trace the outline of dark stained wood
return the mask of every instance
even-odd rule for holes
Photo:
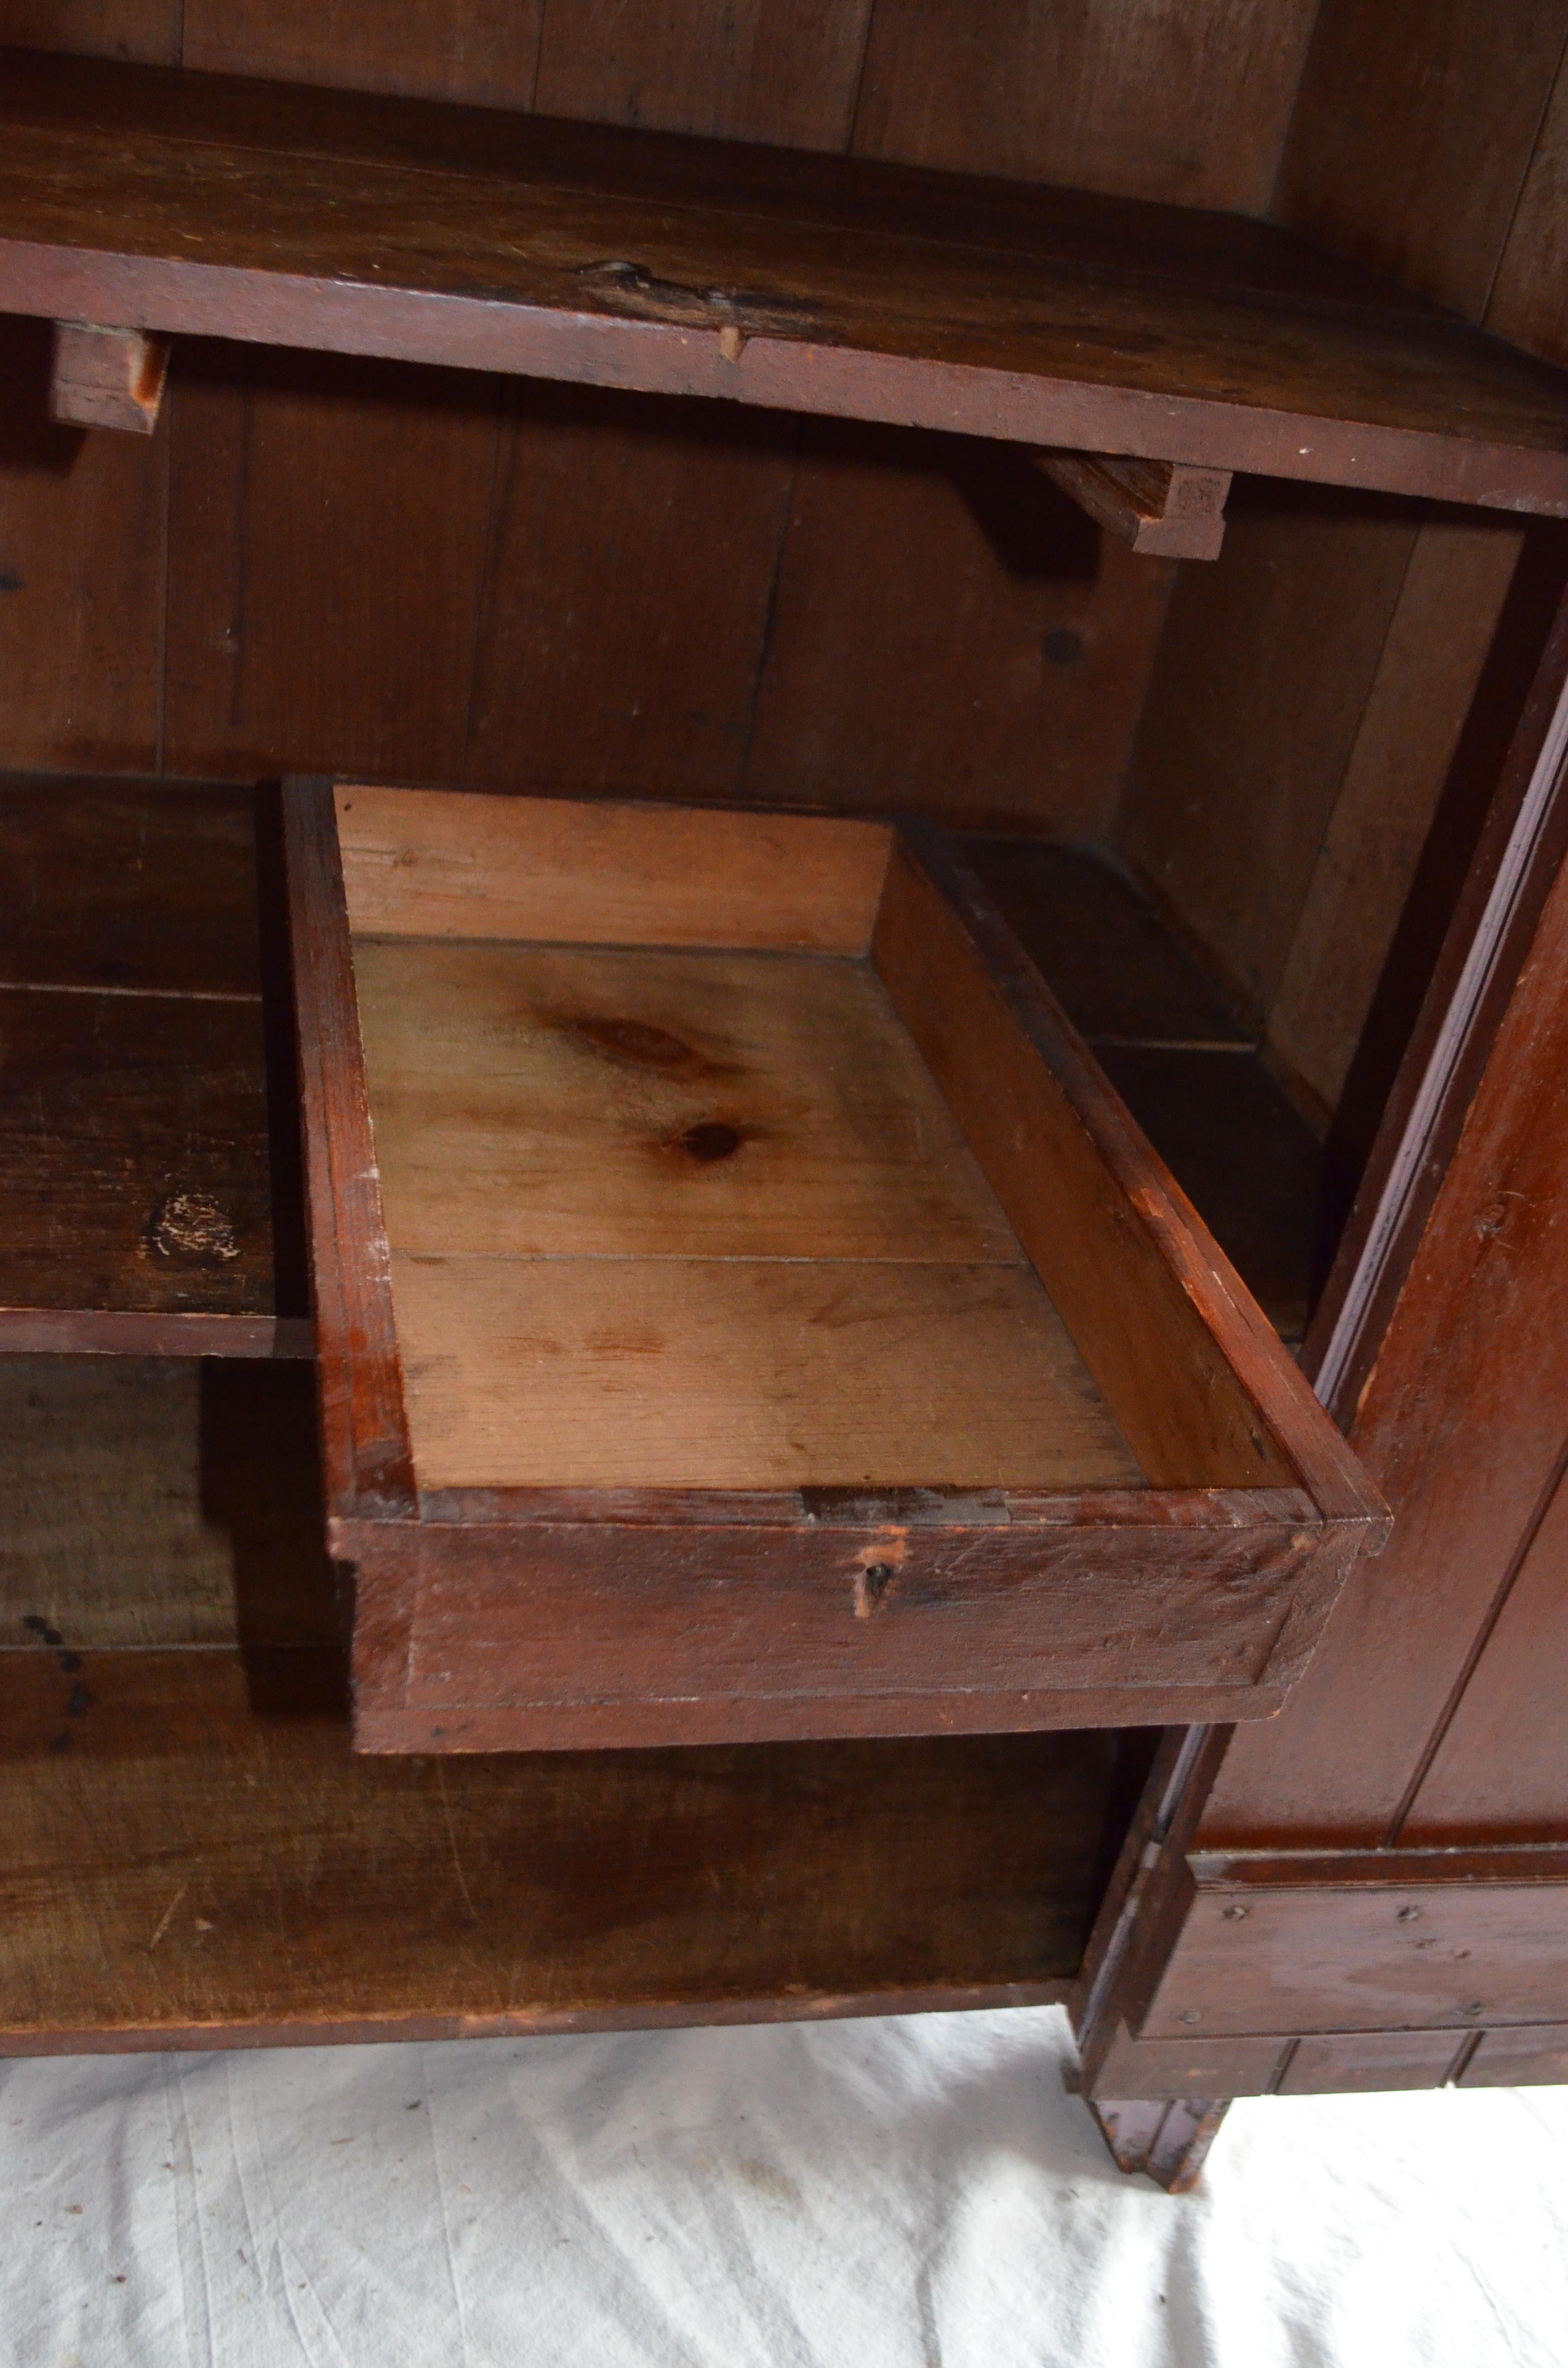
[[[1206,2036],[1201,2031],[1174,2039],[1146,2039],[1131,2036],[1123,2027],[1116,2035],[1088,2092],[1099,2117],[1117,2116],[1130,2139],[1149,2126],[1142,2114],[1122,2122],[1133,2103],[1187,2100],[1196,2113],[1203,2113],[1236,2097],[1269,2094],[1290,2043],[1285,2034]],[[1139,2169],[1146,2166],[1135,2161],[1123,2167]]]
[[[7,1053],[0,1081],[0,1310],[46,1308],[272,1315],[273,1281],[264,1035],[260,1001],[4,988],[0,990],[0,1030]]]
[[[1568,511],[1568,392],[1558,373],[1433,313],[1303,302],[1287,340],[1257,330],[1279,316],[1222,288],[1197,295],[1135,270],[1117,280],[991,248],[979,276],[972,250],[886,234],[780,227],[712,203],[677,209],[539,179],[523,194],[506,176],[303,152],[283,126],[246,145],[222,133],[223,100],[193,77],[156,103],[185,116],[170,134],[95,122],[109,68],[60,64],[7,68],[5,169],[0,174],[0,302],[24,311],[349,351],[938,426],[1042,444],[1432,494],[1506,507]],[[415,103],[357,98],[349,114],[361,126],[385,107],[393,150]],[[125,67],[120,87],[149,91],[153,70]]]
[[[1141,555],[1213,561],[1222,548],[1225,503],[1232,481],[1228,472],[1194,469],[1166,462],[1124,461],[1105,454],[1040,454],[1040,468],[1107,530]]]
[[[1480,2029],[1491,2022],[1546,2019],[1559,2009],[1568,1969],[1568,1851],[1440,1852],[1403,1850],[1327,1855],[1194,1856],[1197,1890],[1137,2029],[1142,2037],[1165,2041],[1239,2033],[1416,2028]]]
[[[1568,31],[1568,8],[1562,0],[1449,0],[1437,9],[1419,0],[1323,0],[1274,201],[1283,219],[1476,320],[1483,316]]]
[[[1160,11],[1040,10],[1020,0],[1005,0],[980,15],[933,0],[906,0],[875,10],[854,142],[859,154],[904,157],[918,138],[919,161],[952,169],[996,171],[1207,207],[1261,212],[1267,205],[1313,15],[1306,0],[1263,7],[1252,0],[1196,0],[1177,17]]]
[[[60,424],[152,435],[155,429],[168,367],[169,343],[134,329],[104,328],[75,323],[55,324],[50,407],[51,418]]]
[[[256,802],[253,791],[240,788],[51,776],[0,776],[0,880],[4,884],[6,925],[0,942],[0,984],[256,999],[262,992],[257,929]]]
[[[1437,833],[1447,842],[1459,836],[1446,791],[1494,643],[1515,634],[1507,600],[1524,538],[1510,522],[1471,514],[1422,524],[1391,613],[1377,665],[1266,1023],[1270,1051],[1336,1117],[1413,886],[1420,876],[1436,815],[1449,803]],[[1365,1099],[1380,1098],[1370,1083]]]
[[[1144,2172],[1170,2193],[1187,2193],[1199,2183],[1205,2159],[1222,2122],[1227,2101],[1183,2098],[1149,2103],[1092,2100],[1090,2109],[1119,2169],[1128,2174]]]
[[[1294,2047],[1275,2092],[1286,2096],[1328,2093],[1363,2093],[1441,2087],[1452,2077],[1472,2042],[1449,2031],[1392,2031],[1303,2036]]]
[[[166,427],[151,438],[90,435],[51,423],[48,415],[52,332],[48,321],[0,320],[0,677],[5,682],[5,763],[8,768],[152,771],[158,763],[162,651],[161,609],[168,438]]]
[[[1185,1411],[1164,1357],[1109,1360],[1142,1426],[1141,1461],[1157,1453],[1187,1493],[1070,1484],[1066,1474],[907,1474],[877,1448],[863,1481],[808,1463],[807,1416],[791,1429],[783,1486],[521,1486],[492,1438],[494,1408],[517,1392],[475,1384],[472,1454],[413,1489],[430,1405],[445,1406],[485,1340],[527,1368],[542,1315],[508,1269],[459,1337],[439,1330],[426,1304],[445,1288],[435,1200],[410,1250],[437,1262],[393,1270],[369,1116],[385,1059],[366,1078],[335,814],[326,784],[294,782],[287,793],[332,1550],[357,1565],[357,1739],[373,1750],[453,1750],[1069,1723],[1125,1722],[1260,1710],[1290,1683],[1338,1588],[1344,1559],[1378,1532],[1380,1514],[1265,1325],[1176,1199],[1048,1005],[1043,985],[971,882],[884,895],[873,946],[883,977],[983,1166],[994,1160],[995,1118],[933,1038],[932,983],[918,967],[934,948],[965,988],[966,1058],[996,1068],[987,998],[1008,998],[1004,1084],[1024,1110],[1033,1175],[1047,1151],[1058,1172],[1048,1226],[1028,1219],[1035,1254],[1058,1297],[1063,1242],[1097,1226],[1113,1269],[1133,1272],[1127,1323],[1198,1326]],[[431,795],[411,799],[425,868],[448,899],[467,877],[464,831],[548,833],[557,927],[582,904],[571,883],[573,809]],[[670,1424],[686,1420],[673,1320],[653,1324],[626,1295],[619,1320],[589,1323],[596,1355],[668,1353]],[[636,829],[733,839],[734,819],[628,809]],[[867,827],[745,817],[759,848],[779,833],[837,830],[858,881]],[[404,792],[339,792],[358,878],[358,803],[392,819]],[[1105,1274],[1067,1312],[1105,1350]],[[575,809],[583,860],[595,860],[615,810]],[[405,1162],[402,1123],[388,1126],[381,1155]],[[445,854],[431,834],[439,813],[457,836]],[[605,923],[585,906],[578,926],[597,937]],[[1041,1092],[1062,1105],[1041,1133]],[[374,864],[367,918],[383,905]],[[665,1190],[660,1224],[679,1215]],[[946,862],[929,830],[926,860]]]
[[[1561,65],[1493,286],[1485,317],[1488,328],[1561,365],[1568,356],[1568,315],[1564,307],[1564,176],[1568,170],[1568,70]]]
[[[13,1843],[0,1884],[0,2043],[8,2052],[406,2035],[427,2037],[1036,2001],[1057,1998],[1079,1950],[1109,1769],[1108,1744],[1096,1736],[432,1762],[357,1759],[312,1655],[273,1656],[260,1702],[238,1656],[221,1651],[86,1656],[67,1674],[43,1646],[0,1658],[0,1744]]]
[[[0,40],[26,47],[155,63],[175,64],[181,63],[181,0],[0,0]]]
[[[1100,540],[1091,523],[1012,448],[964,438],[804,422],[744,789],[758,803],[808,801],[843,811],[911,811],[1064,837],[1094,835],[1108,822],[1165,611],[1169,571]],[[912,598],[914,586],[937,584],[941,598]]]
[[[1562,2084],[1568,2081],[1568,2025],[1561,2024],[1489,2031],[1483,2035],[1479,2045],[1457,2077],[1457,2085],[1463,2089]]]
[[[544,0],[422,0],[418,7],[390,13],[375,0],[337,0],[327,9],[309,0],[182,0],[180,63],[187,68],[233,74],[265,74],[282,82],[315,84],[503,107],[527,107],[531,103]]]
[[[1250,1051],[1257,1042],[1256,1032],[1243,1025],[1122,871],[1096,850],[1026,840],[966,837],[958,842],[962,854],[1079,1031],[1098,1052],[1114,1045]]]
[[[267,978],[258,943],[258,902],[275,930],[283,924],[257,869],[267,817],[250,790],[39,778],[0,780],[0,869],[9,917],[0,966],[6,1059],[0,1083],[0,1345],[12,1351],[128,1355],[310,1356],[300,1219],[290,1195],[292,1084],[277,1039],[288,1023],[287,985]]]
[[[812,0],[782,10],[767,0],[707,0],[671,10],[666,0],[569,0],[566,6],[545,6],[534,105],[543,114],[812,148],[842,150],[850,133],[872,0]]]
[[[1402,1843],[1470,1839],[1482,1836],[1500,1839],[1548,1839],[1562,1831],[1568,1808],[1568,1759],[1562,1742],[1563,1686],[1568,1653],[1563,1608],[1568,1600],[1568,1488],[1561,1477],[1532,1533],[1525,1539],[1515,1575],[1492,1626],[1476,1639],[1475,1657],[1401,1826]]]
[[[1416,521],[1401,507],[1354,515],[1339,502],[1273,486],[1239,488],[1232,503],[1224,550],[1216,566],[1183,571],[1176,587],[1115,828],[1114,843],[1221,968],[1247,1013],[1261,1019],[1273,1001],[1369,691],[1390,618],[1409,564]]]
[[[467,731],[476,614],[498,427],[494,390],[486,381],[309,357],[181,347],[170,406],[174,412],[165,762],[173,773],[252,778],[314,766],[454,781],[460,778]]]
[[[1324,1148],[1259,1057],[1247,1052],[1100,1044],[1096,1054],[1119,1096],[1195,1205],[1252,1294],[1284,1339],[1297,1343],[1303,1338],[1317,1283]]]
[[[466,779],[479,789],[730,798],[740,795],[793,463],[794,424],[765,413],[522,382],[508,387],[487,592],[480,637]]]
[[[305,1151],[304,1177],[310,1228],[312,1313],[316,1326],[329,1518],[369,1511],[395,1521],[414,1513],[414,1486],[391,1296],[390,1259],[381,1212],[331,784],[324,780],[294,779],[283,788],[290,936],[293,962]]]

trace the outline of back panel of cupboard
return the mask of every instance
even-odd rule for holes
[[[1507,521],[1256,483],[1235,489],[1224,556],[1212,567],[1136,559],[1099,532],[1014,449],[715,405],[185,341],[155,437],[82,436],[44,424],[47,330],[0,324],[0,658],[8,686],[6,766],[248,778],[292,768],[500,788],[919,809],[1040,836],[1108,840],[1154,886],[1321,1130],[1345,1099],[1343,1164],[1354,1174],[1427,948],[1394,937],[1515,575],[1521,537]],[[1506,39],[1480,0],[1429,9],[1339,0],[1197,0],[1181,10],[1006,0],[433,0],[418,8],[205,0],[0,0],[0,38],[212,70],[372,88],[1035,178],[1281,218],[1559,360],[1566,352],[1551,197],[1568,130],[1568,0],[1506,0]],[[1485,761],[1455,791],[1459,847],[1487,789]]]
[[[20,690],[8,711],[6,765],[247,776],[297,768],[496,787],[924,807],[1048,836],[1095,837],[1108,826],[1165,610],[1173,570],[1110,545],[1020,454],[964,441],[387,366],[181,345],[165,421],[150,443],[17,425],[40,414],[46,336],[7,323],[0,457],[7,499],[0,562],[0,656]],[[209,69],[401,92],[1045,179],[1252,212],[1267,207],[1305,51],[1312,0],[1204,0],[1184,11],[878,0],[664,1],[441,0],[401,11],[373,0],[324,11],[307,0],[108,0],[88,11],[37,0],[0,0],[0,38]]]

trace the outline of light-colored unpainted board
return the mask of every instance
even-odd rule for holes
[[[1331,1109],[1337,1104],[1517,563],[1521,536],[1504,523],[1483,520],[1433,523],[1418,535],[1267,1024],[1268,1043]]]
[[[0,1360],[0,1648],[44,1644],[40,1622],[71,1651],[232,1645],[331,1642],[334,1613],[315,1493],[312,1379],[258,1366],[216,1372],[191,1361],[20,1356]]]
[[[1154,1486],[1273,1486],[1293,1476],[1238,1381],[1230,1373],[1187,1286],[1145,1228],[1136,1204],[1163,1193],[1162,1176],[1142,1144],[1141,1189],[1114,1175],[1083,1119],[1010,1008],[960,917],[903,849],[895,854],[878,924],[875,957],[897,1008],[970,1140],[1031,1261],[1063,1315],[1134,1453]]]
[[[430,1254],[849,1258],[1022,1263],[1022,1251],[872,967],[862,962],[770,955],[556,949],[384,939],[358,944],[356,976],[389,1242],[395,1250]]]
[[[801,1486],[1137,1486],[1142,1479],[1056,1312],[1032,1273],[992,1266],[714,1260],[394,1259],[393,1285],[415,1471],[422,1488],[521,1486],[777,1488]]]
[[[335,795],[350,925],[353,934],[531,939],[557,942],[726,947],[861,954],[868,947],[887,858],[889,833],[880,825],[806,816],[740,814],[344,786]]]

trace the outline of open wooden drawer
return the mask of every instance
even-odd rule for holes
[[[1276,1710],[1305,1663],[1352,1558],[1384,1536],[1384,1510],[1241,1282],[1124,1110],[1031,964],[938,831],[805,816],[470,796],[292,781],[285,801],[331,1553],[351,1566],[357,1744],[370,1750],[494,1750],[1238,1719]]]

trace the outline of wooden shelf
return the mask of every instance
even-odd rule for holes
[[[309,1347],[286,1006],[266,980],[258,935],[257,799],[250,790],[52,780],[13,781],[0,790],[0,862],[8,923],[0,961],[0,1028],[8,1053],[0,1074],[0,1350],[112,1351],[126,1354],[308,1354]]]
[[[878,164],[13,51],[0,63],[0,309],[48,317],[338,351],[695,395],[1561,515],[1568,514],[1568,377],[1267,224],[1165,206],[943,176]]]

